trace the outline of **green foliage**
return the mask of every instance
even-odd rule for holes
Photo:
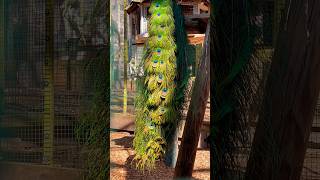
[[[169,0],[155,0],[151,2],[150,12],[151,16],[149,23],[149,37],[146,44],[144,58],[143,58],[145,75],[138,81],[138,95],[136,99],[136,126],[134,142],[133,143],[136,154],[134,160],[136,160],[136,167],[139,169],[149,169],[154,168],[155,162],[163,157],[167,147],[166,137],[169,132],[167,127],[175,127],[177,119],[177,108],[175,105],[175,101],[174,96],[176,92],[176,84],[175,79],[177,74],[176,53],[175,55],[176,47],[174,37],[174,21],[172,7],[172,2]]]

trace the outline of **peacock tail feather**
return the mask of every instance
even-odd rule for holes
[[[136,168],[142,170],[146,168],[151,169],[155,167],[155,162],[163,157],[166,151],[167,144],[166,139],[167,129],[168,125],[173,124],[177,119],[177,108],[174,103],[175,103],[174,97],[176,86],[175,78],[177,74],[176,55],[176,47],[174,35],[175,27],[171,0],[152,0],[149,11],[151,15],[149,22],[148,31],[149,37],[147,40],[145,47],[143,60],[144,76],[138,81],[138,94],[136,98],[135,105],[136,109],[135,136],[133,143],[135,155]]]

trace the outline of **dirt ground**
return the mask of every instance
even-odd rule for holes
[[[142,172],[135,170],[134,165],[131,164],[133,157],[134,153],[132,148],[132,144],[133,136],[128,133],[121,133],[117,132],[115,133],[111,133],[110,138],[110,143],[111,149],[110,154],[111,168],[110,175],[112,180],[168,180],[173,179],[174,169],[166,167],[162,162],[158,162],[155,170],[150,172],[146,171],[147,172]],[[207,150],[198,150],[196,157],[195,165],[193,175],[194,179],[201,180],[210,180],[210,153],[209,149]]]

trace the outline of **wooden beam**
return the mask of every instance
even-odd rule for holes
[[[129,14],[131,14],[133,12],[139,7],[137,3],[129,3],[131,4],[125,7],[125,11]]]
[[[200,130],[204,117],[208,99],[209,95],[210,85],[210,46],[209,39],[210,26],[208,25],[206,33],[206,38],[201,60],[199,70],[197,74],[188,111],[182,139],[178,156],[177,164],[176,165],[174,179],[179,178],[191,178],[193,170],[200,133]]]

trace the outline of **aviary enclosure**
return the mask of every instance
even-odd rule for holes
[[[308,44],[319,37],[314,31],[317,17],[313,14],[319,11],[320,3],[315,0],[266,0],[262,1],[232,0],[109,0],[0,0],[0,88],[1,138],[0,151],[1,165],[9,166],[5,179],[45,179],[49,177],[53,179],[171,179],[180,175],[201,179],[289,179],[320,180],[320,99],[315,106],[314,117],[310,117],[309,103],[301,103],[303,111],[294,111],[282,108],[306,100],[316,102],[312,98],[300,95],[313,83],[316,87],[319,82],[296,79],[294,72],[285,79],[269,78],[278,70],[275,62],[279,62],[291,53],[284,50],[288,47],[295,47],[296,56],[291,58],[301,58],[304,51],[299,45]],[[279,111],[289,114],[284,124],[273,122],[267,126],[261,120],[268,122],[268,113]],[[291,153],[279,150],[275,140],[281,132],[285,138],[279,140],[289,149],[295,145],[291,142],[306,142],[304,146]],[[293,118],[297,116],[310,119],[310,136],[299,138],[305,131],[299,128],[308,123]],[[289,77],[301,84],[284,88]],[[216,76],[210,82],[210,95],[207,82],[209,69]],[[297,59],[295,66],[287,62],[290,67],[302,67],[306,65]],[[301,174],[295,168],[296,163],[301,163],[302,170]],[[269,110],[268,103],[279,103]],[[281,97],[287,97],[288,103],[282,103]],[[296,18],[304,23],[296,23],[290,18]],[[265,102],[265,112],[258,108]],[[289,98],[292,94],[296,95],[296,102]],[[290,177],[278,172],[291,172]],[[278,92],[279,97],[267,99]],[[191,116],[195,112],[199,112],[201,116]],[[279,112],[273,119],[281,119]],[[311,74],[304,74],[298,77],[304,78]],[[316,62],[312,67],[320,66]],[[294,158],[287,158],[296,153]]]
[[[99,0],[88,0],[82,1],[70,0],[1,0],[1,62],[1,126],[5,132],[1,139],[1,159],[11,163],[10,167],[15,170],[23,167],[26,171],[3,178],[13,179],[22,177],[35,179],[53,176],[53,179],[82,179],[83,173],[90,179],[103,179],[107,178],[108,151],[104,149],[108,143],[108,118],[109,84],[108,73],[109,37],[108,32],[109,2]],[[107,138],[99,142],[95,133]]]

